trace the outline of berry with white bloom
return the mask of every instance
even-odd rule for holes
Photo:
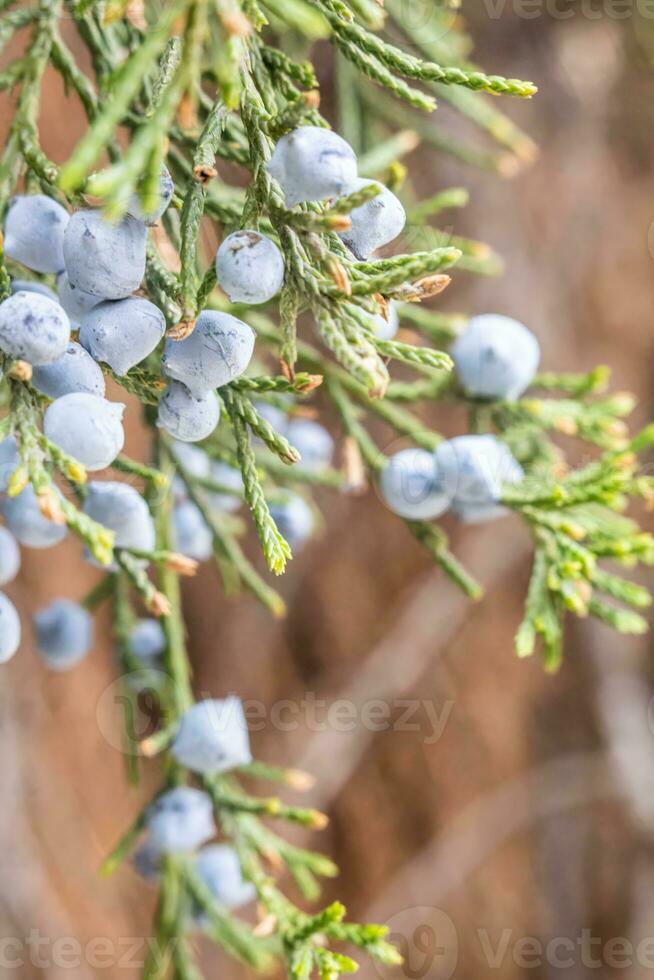
[[[291,445],[299,451],[301,459],[297,465],[307,470],[318,470],[327,466],[331,463],[334,453],[334,441],[329,432],[319,423],[313,420],[299,417],[290,420],[287,426],[285,435]]]
[[[15,437],[10,435],[0,443],[0,493],[6,492],[9,480],[13,473],[20,465],[20,457]]]
[[[145,618],[140,620],[130,629],[129,640],[132,652],[139,660],[149,663],[158,659],[163,653],[166,647],[166,639],[160,621],[152,618]]]
[[[191,500],[183,500],[175,505],[172,516],[172,536],[175,550],[197,561],[202,562],[209,560],[213,553],[213,540],[212,533],[205,521],[198,507]]]
[[[252,759],[249,742],[249,735],[241,701],[236,697],[232,696],[222,700],[210,699],[200,701],[187,710],[183,716],[176,736],[171,748],[171,754],[182,765],[198,773],[209,774],[222,773],[249,763]]]
[[[349,194],[376,183],[381,189],[379,194],[350,212],[351,228],[338,235],[358,259],[368,259],[375,250],[393,241],[403,230],[406,220],[406,214],[403,206],[395,194],[379,182],[362,178],[356,178],[347,187],[343,193]]]
[[[433,454],[421,448],[407,448],[394,454],[382,471],[380,479],[380,490],[385,503],[393,513],[408,519],[418,521],[434,519],[444,513],[450,505],[450,498],[439,477]]]
[[[209,391],[227,384],[243,374],[250,362],[254,349],[255,333],[249,325],[229,314],[205,309],[200,315],[190,336],[181,341],[167,340],[163,358],[164,371],[170,377],[185,384],[197,398]]]
[[[0,303],[0,348],[11,357],[23,360],[36,366],[53,362],[63,354],[70,340],[70,320],[59,303],[42,294],[31,291],[19,291]]]
[[[82,660],[90,650],[93,642],[93,621],[89,612],[82,605],[68,600],[56,600],[32,617],[37,637],[37,650],[44,661],[51,669],[58,671],[67,670]]]
[[[117,375],[122,376],[132,367],[144,360],[156,347],[164,336],[166,325],[162,311],[148,300],[140,297],[130,297],[117,301],[105,301],[95,306],[82,317],[79,337],[80,342],[95,360],[107,363]]]
[[[57,295],[49,286],[34,280],[18,279],[16,278],[11,280],[10,290],[12,294],[23,291],[26,292],[34,292],[43,295],[56,302],[60,302]]]
[[[256,888],[252,883],[244,880],[238,855],[234,848],[225,844],[214,844],[202,848],[197,854],[195,860],[195,870],[219,906],[228,909],[235,909],[247,904],[256,898]],[[204,913],[198,912],[193,917],[196,925],[203,925],[205,921]]]
[[[21,263],[33,271],[41,273],[59,273],[64,267],[63,245],[64,233],[70,217],[66,209],[50,197],[41,194],[17,196],[10,202],[5,221],[4,232],[4,251],[7,256]]]
[[[298,550],[313,534],[315,523],[314,513],[308,503],[300,495],[290,494],[283,500],[271,502],[270,511],[279,531],[294,551]]]
[[[470,395],[485,398],[496,398],[514,401],[528,388],[536,373],[540,358],[540,348],[535,336],[521,323],[511,318],[499,315],[487,314],[472,318],[453,346],[451,352],[461,384]]]
[[[149,838],[134,852],[131,860],[134,868],[141,877],[146,881],[152,883],[157,882],[160,876],[162,852]]]
[[[7,528],[0,526],[0,585],[5,585],[14,579],[18,573],[21,561],[20,554],[20,550],[17,541]]]
[[[121,221],[116,223],[105,220],[99,210],[81,210],[72,214],[64,236],[64,254],[66,271],[71,285],[99,298],[118,300],[127,297],[140,286],[145,272],[145,264],[147,229],[143,223],[128,215]]]
[[[276,295],[283,285],[284,273],[284,259],[277,245],[267,237],[252,229],[245,229],[230,234],[221,244],[216,254],[215,265],[218,282],[231,301],[252,304],[265,303]]]
[[[507,510],[500,505],[502,485],[519,483],[524,475],[522,468],[514,458],[508,447],[493,435],[465,435],[442,443],[436,448],[435,459],[439,479],[452,501],[451,509],[461,520],[471,523],[487,521],[503,515]]]
[[[151,514],[144,499],[135,488],[127,484],[114,481],[95,481],[88,484],[88,493],[82,509],[89,517],[115,532],[115,547],[149,552],[153,551],[155,544],[155,529]]]
[[[121,403],[114,403],[96,395],[84,393],[71,393],[56,399],[48,408],[44,417],[44,433],[51,441],[92,471],[104,469],[112,463],[124,446],[124,432],[122,418],[125,406]]]
[[[179,786],[161,795],[148,809],[146,818],[151,847],[164,854],[191,851],[210,840],[216,833],[212,802],[207,793],[188,786]]]
[[[101,297],[87,292],[73,285],[70,281],[67,273],[63,271],[57,278],[58,301],[69,317],[72,323],[79,324],[83,316],[91,309],[102,301]]]
[[[52,363],[33,368],[32,386],[43,394],[53,399],[57,399],[67,394],[82,393],[103,397],[105,393],[105,381],[101,368],[84,348],[78,343],[71,341],[62,355]]]
[[[372,318],[372,329],[377,339],[385,341],[392,340],[398,332],[399,326],[399,316],[395,302],[391,302],[388,309],[388,318],[381,314],[375,314]]]
[[[159,402],[157,425],[178,440],[185,442],[196,442],[207,438],[217,426],[220,416],[220,402],[213,391],[208,391],[195,396],[182,382],[172,381],[167,387]]]
[[[156,208],[146,213],[143,210],[139,193],[135,191],[130,197],[127,209],[128,214],[150,226],[155,225],[169,206],[174,190],[173,180],[168,170],[164,165],[159,177]]]
[[[357,161],[354,151],[344,139],[331,130],[319,127],[302,126],[283,136],[277,143],[268,165],[269,172],[278,182],[284,192],[287,206],[292,207],[300,202],[319,201],[340,196],[357,175]]]
[[[0,663],[5,663],[16,653],[21,641],[21,625],[17,610],[14,605],[5,594],[0,592]]]
[[[240,508],[242,501],[243,482],[241,470],[221,461],[213,461],[210,466],[210,476],[217,483],[224,487],[238,491],[238,495],[226,493],[212,492],[208,493],[208,499],[215,510],[225,513],[232,513]]]
[[[42,513],[39,507],[37,496],[30,484],[18,496],[5,499],[2,503],[2,510],[8,527],[22,545],[39,549],[52,547],[64,539],[67,533],[65,525],[55,523],[47,519]]]

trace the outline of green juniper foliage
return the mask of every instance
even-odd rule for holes
[[[10,500],[31,484],[43,516],[75,533],[107,574],[82,603],[89,610],[110,602],[117,655],[129,700],[151,685],[160,697],[161,727],[142,747],[144,755],[161,754],[164,790],[198,780],[213,802],[220,832],[238,851],[244,877],[255,886],[264,919],[256,932],[216,902],[187,854],[162,857],[154,945],[144,976],[199,977],[185,923],[191,904],[204,911],[204,931],[238,960],[264,970],[273,956],[284,957],[290,977],[331,979],[356,969],[356,962],[329,945],[348,943],[389,964],[399,959],[380,926],[348,923],[338,902],[311,916],[285,896],[276,879],[287,870],[307,900],[317,899],[319,878],[337,873],[329,859],[291,845],[268,826],[266,817],[320,828],[324,815],[246,792],[241,775],[299,787],[304,775],[254,762],[228,774],[193,776],[170,752],[182,716],[194,704],[180,598],[180,574],[192,574],[196,563],[174,550],[172,480],[179,481],[210,532],[216,565],[228,594],[248,589],[278,617],[284,614],[284,601],[241,548],[244,523],[231,507],[215,508],[211,496],[247,502],[269,572],[281,574],[292,552],[273,519],[270,504],[292,491],[308,497],[316,486],[344,491],[361,485],[366,468],[376,481],[388,462],[372,433],[385,426],[388,444],[399,438],[432,454],[445,438],[425,421],[431,403],[458,402],[468,406],[471,433],[497,433],[527,473],[523,481],[505,486],[501,502],[526,523],[534,539],[535,559],[516,651],[529,656],[540,639],[548,669],[560,664],[564,615],[596,616],[621,632],[641,632],[650,594],[601,564],[603,558],[627,567],[654,560],[654,544],[624,512],[630,497],[651,499],[653,487],[638,461],[654,440],[654,427],[631,437],[623,420],[634,406],[629,395],[606,395],[607,373],[537,375],[527,394],[515,401],[471,399],[457,380],[449,350],[469,319],[420,304],[448,286],[452,269],[492,276],[502,264],[484,244],[450,236],[437,225],[443,212],[467,204],[465,190],[449,187],[420,199],[402,160],[419,142],[508,177],[535,156],[533,144],[485,94],[531,97],[533,84],[484,73],[470,62],[470,45],[451,2],[430,4],[430,30],[420,30],[406,0],[318,0],[171,0],[163,5],[129,0],[44,0],[26,5],[0,0],[0,46],[19,33],[24,42],[0,73],[0,87],[13,101],[13,113],[0,165],[0,205],[4,215],[13,192],[46,194],[72,210],[95,204],[114,222],[124,215],[136,193],[144,215],[156,209],[163,163],[175,181],[171,205],[149,235],[143,293],[164,312],[172,344],[191,337],[203,309],[242,316],[257,334],[251,369],[218,390],[222,420],[201,447],[213,463],[239,468],[239,487],[220,481],[220,468],[198,473],[155,422],[166,379],[159,348],[121,377],[103,364],[105,374],[139,400],[152,431],[152,458],[144,462],[117,455],[113,477],[140,485],[154,519],[157,539],[153,551],[116,546],[115,533],[84,512],[87,476],[83,465],[42,434],[42,419],[50,401],[32,386],[30,365],[2,354],[2,439],[15,435],[20,458],[7,483]],[[298,126],[328,127],[320,113],[316,77],[308,56],[313,41],[329,38],[337,64],[337,129],[357,153],[359,174],[383,182],[402,197],[413,236],[413,252],[357,260],[337,234],[350,228],[352,212],[378,196],[377,183],[330,200],[287,207],[282,189],[266,168],[276,142]],[[277,300],[257,310],[230,303],[217,287],[214,263],[204,244],[211,226],[223,237],[240,228],[257,229],[277,243],[285,261],[285,282]],[[38,136],[39,104],[46,71],[57,71],[88,117],[87,131],[65,162],[48,160]],[[301,466],[299,453],[271,417],[302,416],[319,386],[320,398],[336,410],[346,465]],[[446,535],[436,522],[407,519],[407,529],[470,598],[480,598],[481,587],[450,551]],[[130,636],[140,605],[162,619],[165,679],[135,655]],[[485,137],[486,150],[454,139],[429,115],[439,100],[450,103]],[[109,875],[131,854],[148,821],[144,810],[103,865]],[[592,461],[575,471],[566,466],[559,437],[578,437],[593,451]],[[400,338],[381,339],[370,325],[374,317],[387,318],[393,301],[404,325]],[[0,253],[0,300],[9,296],[12,278],[36,278]],[[90,57],[91,75],[80,67],[71,47],[73,30]],[[223,162],[239,167],[244,178],[236,185],[222,179]],[[128,744],[129,778],[138,778],[139,758]]]

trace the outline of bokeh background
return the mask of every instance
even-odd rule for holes
[[[342,898],[353,917],[389,921],[408,958],[397,975],[412,980],[458,978],[651,977],[654,966],[654,686],[651,638],[622,638],[593,623],[576,623],[568,629],[565,664],[557,676],[545,676],[537,659],[518,663],[511,648],[530,571],[530,541],[515,519],[471,529],[448,524],[455,550],[486,585],[486,600],[475,606],[461,596],[371,492],[362,497],[320,496],[326,524],[324,535],[295,560],[280,587],[291,609],[286,620],[275,623],[252,599],[225,600],[215,571],[207,566],[184,589],[197,691],[218,696],[232,691],[267,706],[266,722],[252,735],[256,754],[267,762],[300,766],[317,774],[316,789],[301,797],[329,812],[329,830],[305,838],[337,860],[342,876],[326,887],[325,899]],[[533,165],[509,181],[420,148],[405,160],[425,194],[454,184],[470,187],[471,205],[453,217],[453,231],[486,241],[504,256],[507,271],[497,279],[458,274],[439,304],[447,310],[508,313],[530,325],[541,341],[545,369],[585,370],[600,362],[612,364],[614,385],[638,394],[637,423],[654,418],[654,257],[654,22],[631,4],[562,2],[558,17],[546,5],[488,2],[462,8],[476,42],[475,59],[493,72],[535,79],[541,90],[535,101],[502,105],[535,138],[541,153]],[[107,881],[98,877],[99,864],[157,780],[154,764],[137,790],[127,788],[112,708],[113,663],[109,645],[100,641],[93,656],[67,676],[47,675],[27,641],[19,657],[3,670],[0,691],[0,936],[26,936],[34,927],[47,937],[107,938],[115,942],[149,935],[153,895],[128,866]],[[27,554],[20,580],[8,591],[23,606],[40,606],[56,594],[81,595],[93,581],[93,572],[81,567],[75,543],[51,553]],[[41,124],[50,156],[61,160],[83,124],[55,80],[46,89]],[[128,959],[104,970],[24,965],[20,978],[137,977]],[[246,974],[207,945],[202,949],[208,975],[234,979]],[[376,700],[389,705],[391,723],[379,732],[361,721]],[[334,70],[331,51],[319,44],[316,54],[328,105]],[[327,705],[342,700],[356,708],[356,723],[346,714],[326,720]],[[525,938],[564,940],[540,960]],[[134,423],[127,450],[143,452],[143,435]],[[641,946],[630,967],[620,939]],[[463,124],[444,109],[440,118],[455,131]],[[360,976],[374,979],[379,971],[364,961]],[[312,703],[312,707],[294,715],[292,705]]]

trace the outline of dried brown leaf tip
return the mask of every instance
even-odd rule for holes
[[[145,6],[143,0],[128,0],[125,12],[125,17],[132,26],[138,30],[142,31],[146,31],[148,26],[145,14]]]
[[[233,37],[239,37],[244,38],[249,36],[252,32],[252,23],[241,10],[235,9],[223,15],[221,19],[224,28],[227,34]]]
[[[351,295],[351,284],[345,266],[337,259],[330,259],[328,263],[328,269],[331,277],[339,290],[348,296]]]
[[[192,131],[198,128],[197,101],[187,92],[181,99],[177,108],[177,119],[180,126],[186,132]]]
[[[348,230],[351,228],[352,224],[350,216],[336,213],[335,214],[327,216],[328,220],[327,223],[332,230],[338,232],[343,232]]]
[[[13,363],[9,372],[10,376],[18,381],[27,382],[31,381],[33,372],[32,366],[28,363],[22,360],[18,360]]]
[[[207,165],[198,165],[193,169],[194,178],[199,182],[204,185],[208,184],[209,182],[217,177],[218,172],[215,167]]]
[[[183,576],[190,577],[194,576],[197,572],[199,565],[198,561],[180,553],[172,552],[168,554],[164,565],[169,569]]]
[[[294,383],[295,378],[295,374],[294,369],[285,359],[281,358],[279,362],[282,374],[286,380],[290,383]]]
[[[321,98],[319,90],[315,89],[303,93],[302,97],[308,109],[313,110],[317,110],[320,105]]]
[[[170,339],[174,341],[181,341],[187,339],[192,333],[196,324],[196,319],[188,319],[186,320],[182,320],[168,331],[167,336]]]
[[[310,374],[305,382],[298,386],[296,386],[296,391],[304,393],[309,393],[322,385],[324,379],[322,375],[314,374]]]
[[[451,276],[443,274],[437,274],[428,276],[413,283],[402,286],[397,289],[394,294],[396,299],[408,302],[420,302],[425,299],[440,294],[451,282]]]
[[[149,609],[157,618],[169,616],[171,612],[171,606],[169,601],[165,595],[157,590],[155,590],[150,599],[148,605]]]
[[[53,523],[62,525],[66,523],[65,515],[55,493],[50,487],[38,493],[38,503],[39,509],[45,518]]]
[[[360,449],[355,439],[348,435],[343,442],[342,456],[343,460],[343,469],[348,488],[351,492],[358,493],[364,492],[367,487],[367,482],[365,466]]]

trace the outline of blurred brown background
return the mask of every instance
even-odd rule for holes
[[[321,497],[327,521],[325,536],[296,559],[281,586],[291,609],[286,621],[276,624],[248,597],[231,603],[222,597],[215,572],[208,567],[184,590],[198,693],[220,695],[233,690],[279,712],[253,737],[256,755],[269,762],[307,767],[319,777],[311,800],[331,814],[330,829],[309,839],[335,857],[343,872],[325,893],[343,900],[352,916],[388,920],[405,942],[407,978],[519,977],[650,977],[654,968],[654,938],[629,959],[616,939],[636,944],[654,936],[654,721],[650,639],[619,638],[599,625],[577,624],[568,630],[566,662],[557,677],[545,676],[538,661],[518,663],[511,648],[529,572],[529,540],[514,520],[469,530],[451,526],[456,550],[487,585],[487,600],[474,607],[455,590],[371,492],[365,498]],[[419,151],[407,160],[427,191],[460,183],[472,189],[471,206],[456,219],[455,231],[488,241],[506,258],[507,273],[497,281],[458,274],[442,304],[454,310],[504,312],[528,323],[542,342],[545,369],[587,369],[599,362],[613,365],[615,386],[637,392],[639,423],[654,417],[652,390],[654,265],[648,244],[654,213],[654,21],[607,0],[607,4],[562,4],[572,17],[520,17],[520,4],[463,4],[477,43],[476,60],[490,70],[535,80],[542,90],[534,102],[503,104],[542,146],[536,166],[509,182]],[[0,693],[0,935],[24,936],[35,927],[46,937],[121,939],[149,935],[152,894],[127,867],[107,882],[97,876],[100,860],[135,814],[141,792],[127,790],[120,753],[101,732],[102,695],[114,677],[110,650],[99,644],[94,656],[67,676],[46,675],[28,644],[2,674]],[[59,592],[82,594],[91,580],[73,543],[52,553],[30,554],[11,593],[20,604],[38,606]],[[59,161],[82,127],[55,82],[47,90],[42,125],[50,155]],[[125,963],[102,970],[29,965],[5,975],[26,977],[136,977],[123,944]],[[325,722],[326,705],[341,698],[357,706],[357,724]],[[390,705],[392,725],[382,732],[360,722],[376,699]],[[207,976],[241,977],[244,973],[206,945]],[[317,700],[315,725],[292,715],[286,701]],[[540,961],[524,937],[559,940]],[[140,433],[133,430],[129,450],[139,452]],[[377,977],[374,967],[364,961],[360,976]],[[329,51],[324,49],[322,75],[329,79]]]

